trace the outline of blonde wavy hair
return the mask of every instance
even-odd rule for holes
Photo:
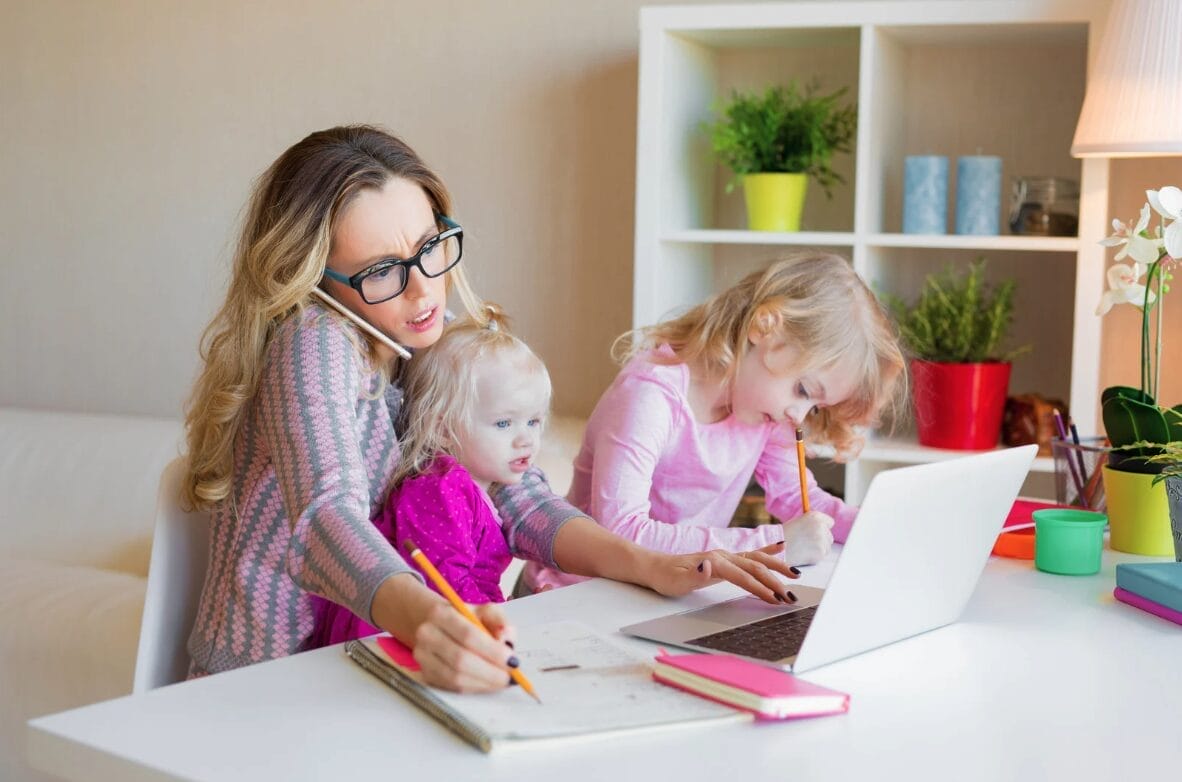
[[[732,287],[671,320],[623,334],[613,345],[612,355],[620,363],[667,343],[676,355],[672,357],[651,353],[648,360],[663,364],[686,363],[707,377],[732,382],[740,360],[751,344],[747,338],[752,332],[767,335],[777,331],[801,353],[801,373],[836,366],[850,369],[857,381],[849,399],[814,412],[805,425],[812,441],[834,445],[839,462],[857,455],[865,441],[857,428],[876,425],[886,409],[896,414],[902,405],[905,364],[894,327],[877,299],[844,258],[826,252],[799,252],[780,259],[761,272],[752,273]]]
[[[400,378],[405,395],[397,429],[402,432],[400,464],[390,485],[397,486],[404,478],[423,472],[438,453],[453,453],[457,443],[469,432],[474,417],[473,410],[478,400],[477,372],[494,357],[510,362],[523,373],[532,372],[544,380],[549,395],[550,379],[544,363],[525,343],[510,332],[507,318],[496,305],[485,303],[478,314],[450,325],[436,343],[416,353],[404,366]]]
[[[184,507],[208,509],[231,495],[235,443],[255,396],[269,341],[280,323],[302,311],[324,274],[336,221],[362,190],[379,189],[395,177],[418,183],[437,214],[451,216],[451,198],[442,181],[405,142],[374,126],[340,126],[313,133],[286,150],[255,183],[237,244],[226,299],[203,333],[199,352],[204,365],[185,410],[189,470],[181,490]],[[368,366],[378,366],[388,379],[390,367],[382,367],[374,341],[348,325],[348,332]],[[479,303],[460,265],[446,277],[470,312],[478,311]],[[348,322],[335,313],[326,316]]]

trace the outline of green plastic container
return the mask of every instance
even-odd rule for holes
[[[1068,509],[1046,509],[1034,511],[1032,515],[1035,523],[1035,566],[1045,572],[1068,575],[1089,575],[1099,572],[1101,565],[1101,554],[1103,547],[1103,534],[1107,519],[1105,514],[1091,511]]]

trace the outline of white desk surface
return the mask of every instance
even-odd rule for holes
[[[1170,777],[1182,769],[1182,628],[1114,601],[1114,563],[1140,559],[1105,551],[1102,573],[1087,578],[1040,574],[1030,562],[992,558],[963,617],[953,625],[809,672],[801,677],[851,694],[848,715],[782,723],[738,723],[483,756],[347,659],[334,647],[33,720],[28,731],[31,764],[69,780],[317,780],[321,779],[552,780],[673,780],[812,779],[1104,780]],[[577,618],[604,630],[726,597],[737,589],[722,584],[675,602],[621,583],[595,581],[506,604],[517,625]],[[803,583],[824,584],[833,560],[806,570]],[[627,638],[636,651],[652,653],[656,645]]]

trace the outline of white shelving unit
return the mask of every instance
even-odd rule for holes
[[[967,0],[963,2],[796,2],[741,5],[645,7],[641,12],[635,263],[633,326],[646,325],[701,300],[795,247],[825,248],[844,255],[876,290],[911,296],[929,272],[987,257],[990,278],[1014,277],[1018,285],[1014,343],[1033,345],[1033,352],[1015,364],[1010,393],[1036,392],[1066,400],[1085,432],[1098,417],[1100,323],[1093,310],[1102,290],[1108,183],[1106,161],[1071,159],[1069,149],[1083,96],[1088,60],[1109,5],[1107,0]],[[818,186],[810,184],[801,233],[747,232],[741,193],[724,193],[730,173],[716,164],[702,127],[719,101],[736,89],[761,89],[769,84],[815,80],[827,91],[843,87],[858,109],[857,148],[834,165],[847,181],[828,200]],[[953,160],[959,155],[996,154],[1003,158],[1003,183],[1018,175],[1062,176],[1080,182],[1080,237],[901,235],[903,158],[910,154],[943,154]],[[945,459],[961,453],[923,448],[905,430],[869,443],[859,460],[844,467],[846,498],[859,502],[874,473],[888,466]],[[1005,232],[1009,193],[1002,193],[1001,224]],[[1052,472],[1050,459],[1039,459],[1035,471]],[[950,182],[950,213],[954,210],[955,181]]]

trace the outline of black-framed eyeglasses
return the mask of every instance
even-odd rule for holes
[[[356,290],[367,304],[376,304],[395,298],[405,290],[412,270],[416,266],[425,277],[434,278],[443,274],[458,264],[462,255],[463,228],[446,216],[439,215],[439,219],[447,229],[425,242],[418,252],[409,259],[386,258],[349,277],[326,267],[324,275]]]

